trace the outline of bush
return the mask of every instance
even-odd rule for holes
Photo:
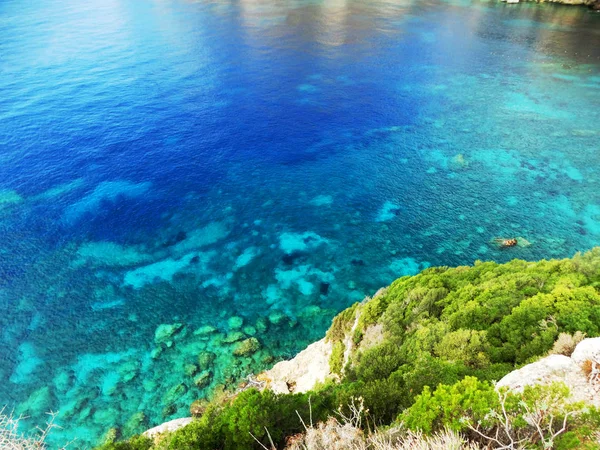
[[[98,448],[98,450],[148,450],[153,447],[153,443],[152,439],[147,438],[143,436],[133,436],[128,440],[124,442],[112,442],[106,443]]]
[[[329,361],[329,366],[332,373],[340,375],[342,374],[344,359],[345,345],[340,341],[336,341],[333,345],[331,355]]]
[[[510,392],[506,390],[496,391],[492,385],[467,376],[465,379],[451,386],[441,385],[433,392],[427,387],[413,405],[398,418],[411,429],[430,433],[446,429],[464,432],[474,441],[482,445],[490,445],[494,448],[535,448],[539,445],[543,448],[581,448],[595,440],[591,430],[597,429],[600,419],[600,415],[596,409],[587,407],[582,403],[573,403],[569,401],[569,389],[563,384],[526,386],[522,393]]]
[[[303,430],[298,414],[304,417],[312,416],[315,420],[323,420],[332,409],[333,405],[326,400],[331,398],[327,395],[310,400],[308,395],[300,394],[277,395],[269,391],[260,392],[254,389],[249,389],[241,393],[227,405],[210,405],[200,419],[173,433],[169,439],[168,448],[175,450],[186,449],[211,450],[218,449],[245,450],[262,448],[254,438],[268,446],[267,428],[275,444],[279,447],[283,447],[286,437],[298,433]]]
[[[585,334],[580,331],[576,331],[574,335],[567,333],[560,333],[552,348],[548,354],[558,354],[566,356],[571,356],[577,345],[580,342],[585,338]]]
[[[452,385],[439,385],[433,393],[430,388],[426,386],[413,405],[400,417],[400,421],[404,422],[409,429],[422,431],[429,433],[447,428],[454,431],[464,431],[468,425],[462,420],[466,416],[471,417],[475,421],[483,420],[491,409],[497,408],[498,404],[496,394],[493,387],[490,383],[480,381],[473,377],[466,377],[461,381]]]

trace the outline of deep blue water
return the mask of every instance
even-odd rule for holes
[[[60,410],[52,442],[76,439],[75,448],[96,444],[109,427],[121,427],[124,436],[186,413],[190,403],[221,386],[231,387],[243,377],[297,351],[322,336],[335,313],[399,277],[431,265],[472,264],[476,259],[502,261],[570,256],[600,243],[600,16],[578,7],[451,1],[251,1],[49,0],[45,2],[6,0],[0,3],[0,388],[0,401],[31,417],[26,424],[43,423],[47,410]],[[263,348],[250,357],[233,356],[234,315],[243,318],[244,339],[254,334]],[[169,346],[154,337],[159,324],[182,324]],[[491,243],[495,237],[516,237],[529,245],[501,251]],[[211,367],[200,367],[197,355],[210,350],[216,357]],[[218,329],[204,336],[200,328],[208,324]]]

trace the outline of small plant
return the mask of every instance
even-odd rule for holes
[[[582,363],[581,367],[586,376],[587,377],[588,377],[592,374],[594,367],[594,361],[587,359]]]
[[[587,359],[582,363],[581,367],[586,376],[588,380],[594,387],[597,391],[600,386],[600,364],[598,361],[591,359]]]
[[[576,347],[587,335],[579,330],[572,335],[564,332],[560,333],[552,348],[549,352],[549,354],[558,354],[567,356],[571,356]]]

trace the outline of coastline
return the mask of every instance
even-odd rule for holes
[[[588,376],[585,367],[592,360],[592,375],[600,368],[600,340],[598,328],[582,319],[575,327],[567,325],[571,318],[566,311],[584,297],[590,305],[582,317],[596,314],[600,305],[600,298],[592,285],[598,274],[600,247],[570,259],[542,261],[531,263],[517,259],[505,264],[477,262],[472,266],[429,268],[415,276],[399,278],[391,284],[336,315],[325,337],[311,344],[291,359],[282,361],[255,377],[256,382],[229,396],[223,404],[243,403],[253,395],[277,398],[314,396],[314,401],[332,389],[350,389],[353,382],[361,383],[373,377],[381,377],[380,370],[389,364],[414,379],[417,394],[422,388],[427,396],[428,387],[450,382],[425,368],[437,359],[433,366],[447,371],[453,363],[463,368],[454,375],[461,383],[490,383],[497,391],[505,388],[519,396],[527,387],[545,389],[562,382],[567,390],[563,397],[566,402],[599,405],[595,396],[596,378]],[[510,366],[502,363],[486,374],[479,369],[494,367],[494,355],[487,337],[497,325],[513,329],[512,321],[531,321],[532,329],[550,334],[541,341],[525,343],[528,337],[523,334],[521,346],[513,346],[511,338],[497,347],[514,354]],[[171,433],[196,422],[192,417],[170,421],[146,431],[142,434],[159,442],[163,433]],[[549,316],[556,329],[527,317],[542,306],[547,309],[540,317]],[[509,292],[509,298],[520,292],[524,297],[515,302],[510,310],[503,310],[504,289]],[[472,318],[450,333],[447,324],[456,320],[463,321],[465,314]],[[416,350],[412,363],[407,359],[403,370],[397,352],[406,352],[404,358]],[[488,322],[485,313],[491,309],[500,320]],[[384,383],[385,402],[393,401],[393,394]],[[575,273],[580,279],[565,289],[565,280],[571,282]],[[524,290],[514,284],[514,277],[519,278]],[[203,409],[198,417],[201,422],[207,410]],[[444,305],[439,311],[433,304]],[[554,301],[562,304],[555,310]],[[411,400],[404,408],[410,410]],[[260,389],[247,391],[252,386]],[[478,317],[479,324],[471,322]],[[484,330],[475,330],[485,324]],[[488,297],[493,292],[496,299]]]
[[[533,2],[540,3],[551,3],[567,5],[582,6],[586,6],[595,11],[600,11],[600,0],[538,0],[501,0],[502,2],[510,4],[525,3],[529,3]]]

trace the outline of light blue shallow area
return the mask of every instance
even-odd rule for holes
[[[76,439],[76,449],[98,443],[109,428],[118,427],[125,436],[187,413],[192,401],[239,382],[322,337],[334,314],[402,275],[413,274],[429,266],[470,264],[474,261],[564,257],[600,244],[600,16],[580,7],[460,1],[252,1],[50,0],[43,2],[3,1],[0,7],[0,402],[29,417],[24,426],[43,423],[49,410],[59,411],[53,443]],[[520,246],[502,250],[493,243],[495,238],[518,238]],[[240,341],[255,337],[262,349],[244,354]]]

